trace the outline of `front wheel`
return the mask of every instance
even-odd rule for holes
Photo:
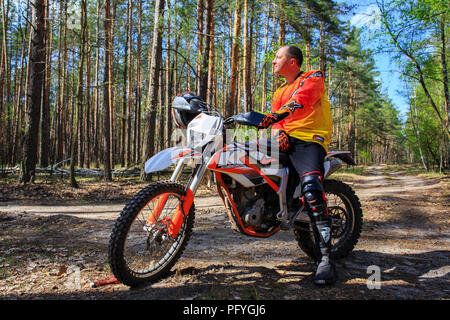
[[[191,235],[194,221],[195,211],[193,204],[188,212],[182,212],[182,200],[185,194],[185,189],[183,185],[169,181],[160,181],[147,186],[132,198],[122,211],[114,226],[109,243],[109,261],[112,272],[118,281],[126,285],[133,287],[157,281],[167,274],[180,257]],[[183,215],[179,220],[180,210]]]
[[[334,180],[324,180],[324,187],[327,200],[328,211],[332,219],[331,232],[332,249],[331,250],[331,258],[338,259],[345,257],[351,252],[357,243],[361,232],[363,218],[360,201],[350,186],[340,181]],[[295,225],[294,231],[299,247],[310,257],[315,260],[320,259],[321,254],[316,245],[312,229],[311,224],[300,223]]]

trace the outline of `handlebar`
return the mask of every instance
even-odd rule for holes
[[[261,113],[253,111],[248,112],[236,114],[226,119],[225,118],[224,125],[230,125],[233,123],[241,124],[243,125],[257,127],[260,123],[264,117],[265,115]]]

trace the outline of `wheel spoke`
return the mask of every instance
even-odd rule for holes
[[[127,262],[129,268],[133,273],[140,274],[144,274],[154,272],[157,268],[165,263],[169,257],[165,257],[168,253],[170,256],[170,247],[176,243],[167,233],[167,229],[172,218],[180,202],[180,198],[172,193],[163,204],[163,208],[160,208],[160,214],[156,217],[154,216],[155,223],[149,226],[147,222],[149,215],[154,214],[157,207],[159,196],[151,200],[140,212],[132,224],[129,231],[124,250],[124,256]]]
[[[332,257],[338,259],[346,256],[352,251],[358,240],[360,235],[362,223],[362,216],[361,205],[358,198],[350,186],[340,181],[332,180],[326,180],[324,183],[327,201],[328,212],[332,220],[331,225]],[[316,260],[320,258],[320,252],[317,247],[313,234],[313,229],[308,230],[300,224],[295,227],[296,239],[301,249],[309,256]]]

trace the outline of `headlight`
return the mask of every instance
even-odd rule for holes
[[[203,146],[214,139],[221,134],[223,126],[223,122],[221,118],[207,115],[202,113],[200,114],[189,123],[187,130],[187,142],[189,147],[195,149],[201,148]]]

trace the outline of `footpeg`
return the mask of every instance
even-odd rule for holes
[[[287,222],[281,222],[280,227],[279,225],[280,230],[289,230],[291,227],[291,223],[286,221]]]

